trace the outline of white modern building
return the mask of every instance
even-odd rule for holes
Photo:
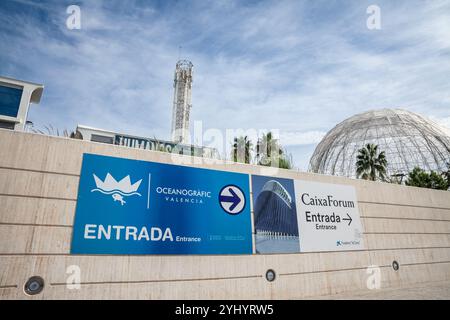
[[[100,129],[82,125],[77,125],[75,137],[85,140],[95,142],[124,146],[132,148],[136,148],[145,150],[162,151],[170,153],[174,153],[217,159],[219,159],[219,154],[217,150],[213,148],[203,147],[171,142],[154,138],[149,138],[131,135],[107,130]]]
[[[24,131],[26,126],[27,120],[28,110],[31,103],[39,104],[44,88],[44,85],[24,81],[3,77],[0,76],[0,128],[13,130]]]

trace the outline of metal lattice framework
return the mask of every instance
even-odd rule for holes
[[[333,129],[329,131],[316,148],[310,160],[309,171],[318,173],[350,177],[356,177],[356,157],[359,150],[369,142],[378,145],[378,151],[385,151],[388,163],[387,176],[406,175],[416,166],[426,170],[444,171],[447,167],[446,163],[450,161],[450,135],[449,130],[415,113],[400,109],[382,109],[370,111],[353,116],[336,125]]]
[[[177,61],[174,77],[174,99],[173,104],[172,127],[172,140],[177,143],[191,143],[188,141],[190,122],[189,118],[190,116],[190,110],[192,106],[191,99],[193,69],[193,65],[190,61],[184,60]]]

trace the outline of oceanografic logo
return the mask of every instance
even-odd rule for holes
[[[128,175],[118,182],[109,172],[103,181],[93,174],[94,180],[97,188],[92,189],[91,192],[100,192],[112,196],[113,201],[118,201],[123,206],[126,202],[123,197],[127,197],[135,195],[140,196],[142,195],[137,192],[140,185],[143,179],[141,179],[133,184],[131,184],[131,180],[129,175]]]

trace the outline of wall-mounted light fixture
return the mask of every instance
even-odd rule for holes
[[[34,277],[30,277],[24,286],[24,292],[29,295],[35,295],[41,293],[44,288],[44,279],[38,276],[32,276]]]

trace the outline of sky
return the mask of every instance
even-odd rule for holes
[[[279,130],[281,142],[293,156],[295,168],[306,171],[310,156],[323,136],[338,123],[357,113],[380,108],[401,108],[419,113],[450,128],[450,0],[367,1],[363,0],[331,1],[234,1],[230,0],[154,1],[116,0],[62,1],[1,0],[0,5],[0,75],[43,84],[45,88],[40,104],[30,107],[29,118],[37,129],[50,125],[61,130],[74,130],[78,124],[136,135],[170,140],[173,91],[173,73],[178,59],[188,59],[194,64],[191,121],[202,121],[202,129],[237,130]],[[65,24],[70,15],[66,11],[69,5],[79,5],[81,12],[81,29],[70,30]],[[377,5],[380,9],[380,29],[369,29],[367,7]]]

